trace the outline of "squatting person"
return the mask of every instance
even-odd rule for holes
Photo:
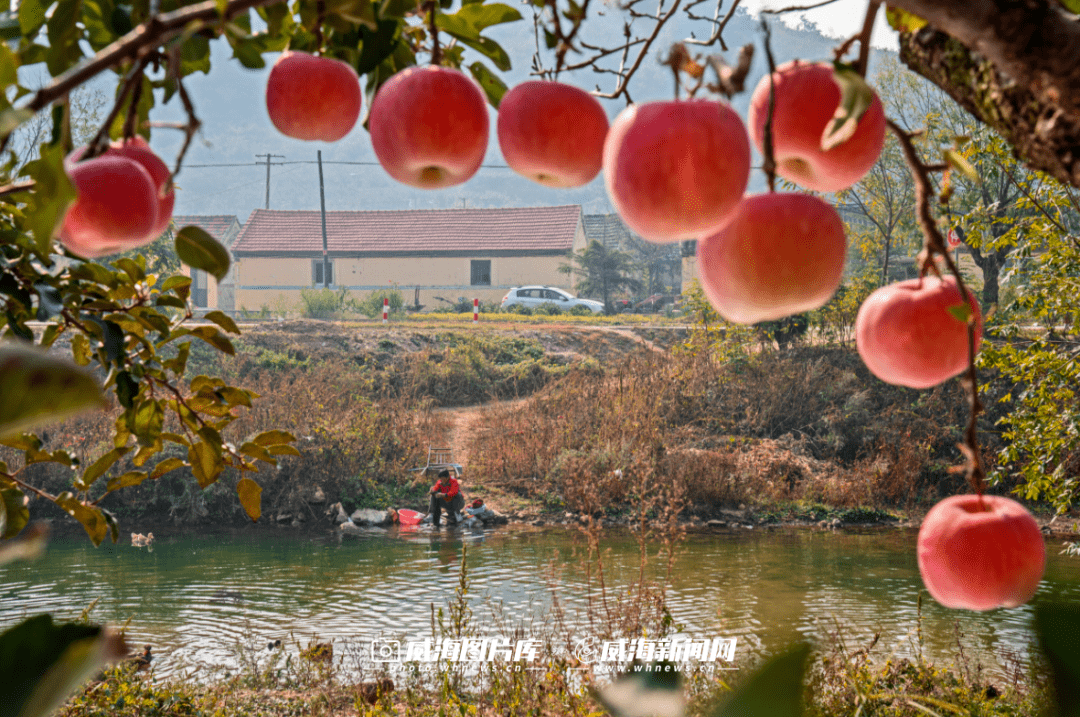
[[[439,526],[441,513],[444,508],[447,512],[450,525],[456,525],[458,521],[458,515],[464,506],[464,499],[461,493],[459,482],[453,477],[447,468],[438,473],[438,481],[430,490],[429,512],[434,526]]]

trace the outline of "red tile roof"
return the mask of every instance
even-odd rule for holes
[[[362,211],[332,211],[326,213],[328,248],[331,253],[396,254],[477,254],[503,252],[549,254],[564,253],[571,249],[582,216],[580,204],[564,206],[493,209],[473,208],[438,210]],[[232,247],[234,255],[322,253],[322,240],[320,211],[287,211],[255,209]]]
[[[221,240],[235,221],[239,225],[238,218],[234,215],[174,215],[173,220],[178,230],[186,226],[194,225],[204,230],[216,239]]]

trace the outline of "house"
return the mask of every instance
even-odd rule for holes
[[[328,287],[335,290],[343,287],[358,300],[376,290],[391,288],[401,291],[406,304],[430,309],[452,303],[460,297],[498,303],[510,288],[528,283],[567,287],[571,279],[558,268],[568,262],[569,253],[586,247],[581,205],[551,207],[376,211],[331,211],[325,213],[326,264],[321,212],[255,209],[233,245],[236,309],[256,310],[266,306],[301,306],[301,289]]]
[[[212,281],[205,271],[191,268],[183,265],[182,272],[192,277],[191,298],[192,304],[198,309],[219,309],[232,313],[235,309],[234,278],[235,273],[232,267],[221,283]],[[236,215],[173,215],[176,232],[187,226],[196,226],[202,229],[228,249],[232,246],[240,232],[241,226]]]

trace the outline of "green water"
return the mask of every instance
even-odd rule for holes
[[[101,598],[92,616],[117,624],[129,619],[131,642],[154,644],[159,675],[183,664],[230,664],[238,644],[261,646],[274,639],[332,639],[336,645],[368,650],[373,638],[422,639],[430,635],[431,606],[445,606],[454,596],[463,548],[467,550],[473,609],[486,634],[494,636],[514,624],[548,625],[553,592],[579,635],[590,634],[583,608],[586,604],[581,536],[574,531],[509,528],[480,534],[380,531],[357,538],[314,538],[265,529],[219,534],[159,536],[151,551],[126,545],[93,547],[84,539],[53,540],[44,559],[0,567],[0,627],[45,610],[72,619],[95,598]],[[918,624],[917,598],[922,588],[916,564],[913,531],[834,532],[756,529],[688,536],[675,562],[667,598],[671,614],[687,635],[738,638],[737,659],[770,652],[800,638],[823,640],[840,625],[849,646],[881,633],[877,654],[913,655]],[[1004,671],[1013,655],[1023,661],[1031,643],[1029,607],[973,613],[943,609],[924,595],[921,629],[925,656],[937,659],[953,659],[959,630],[966,655],[995,672]],[[629,534],[606,534],[605,580],[609,594],[617,598],[638,576],[638,545]],[[1059,556],[1060,540],[1048,544],[1049,565],[1040,594],[1067,600],[1080,600],[1080,559]],[[649,568],[661,568],[661,561],[652,553]],[[493,605],[501,606],[498,620],[490,613]]]

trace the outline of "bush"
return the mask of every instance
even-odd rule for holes
[[[395,289],[380,289],[373,292],[357,304],[357,311],[371,318],[381,318],[385,299],[389,300],[390,315],[401,315],[404,310],[404,301],[401,292]]]
[[[558,315],[562,313],[560,307],[556,304],[552,302],[545,302],[536,307],[535,313],[539,315]]]
[[[569,310],[568,314],[575,316],[591,316],[594,312],[586,306],[581,305],[577,305]]]
[[[339,317],[346,309],[354,306],[354,301],[348,297],[348,291],[344,286],[335,291],[328,288],[317,289],[301,289],[301,301],[303,305],[303,317],[319,319],[327,319]]]

